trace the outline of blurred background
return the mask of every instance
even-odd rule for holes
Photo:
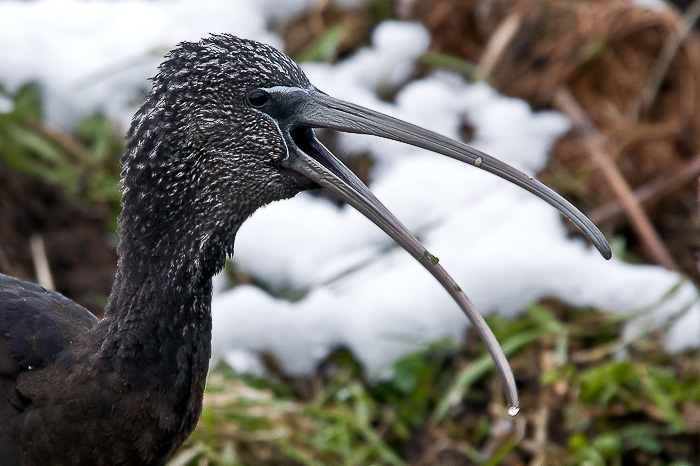
[[[374,138],[325,132],[319,136],[437,256],[482,311],[509,355],[521,392],[521,414],[509,418],[491,362],[462,314],[432,279],[361,216],[324,193],[307,193],[257,212],[238,233],[234,258],[215,280],[213,365],[201,424],[171,465],[486,465],[549,464],[700,465],[700,255],[698,178],[700,174],[700,1],[628,0],[392,0],[190,1],[1,1],[0,9],[0,272],[43,284],[79,302],[99,316],[109,294],[116,266],[119,160],[130,118],[143,100],[163,55],[182,41],[195,41],[211,33],[229,33],[271,44],[295,58],[320,90],[467,142],[541,179],[575,204],[601,228],[613,246],[615,259],[604,262],[553,209],[491,176],[419,150]]]

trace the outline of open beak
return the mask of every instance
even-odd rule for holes
[[[464,292],[438,263],[437,258],[428,252],[421,244],[387,209],[358,178],[315,138],[312,127],[329,128],[341,131],[374,135],[402,142],[433,151],[473,165],[497,175],[525,189],[549,203],[572,221],[587,237],[607,260],[612,254],[609,244],[599,229],[583,214],[570,203],[543,183],[490,156],[461,143],[433,132],[366,108],[333,98],[311,87],[306,89],[279,86],[260,90],[268,94],[270,102],[261,110],[276,121],[287,143],[290,155],[280,163],[285,168],[299,174],[332,192],[371,220],[408,252],[430,272],[455,300],[479,333],[494,360],[504,387],[511,414],[517,413],[519,404],[517,390],[511,369],[495,336]]]

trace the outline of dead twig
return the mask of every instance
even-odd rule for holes
[[[548,430],[550,414],[550,407],[552,404],[551,387],[543,387],[538,396],[538,404],[537,408],[530,418],[533,430],[531,444],[533,457],[528,466],[545,466],[547,461],[546,448],[548,441]],[[545,374],[552,369],[554,365],[552,362],[554,355],[550,345],[546,340],[541,340],[539,354],[539,373]]]
[[[43,238],[41,234],[35,233],[30,238],[30,248],[35,270],[37,283],[46,288],[51,289],[55,289],[54,283],[52,277],[44,243]]]
[[[638,203],[642,204],[652,200],[676,191],[681,187],[687,184],[700,175],[700,154],[697,154],[694,158],[676,167],[667,173],[663,173],[644,185],[634,190],[632,194]],[[588,213],[588,217],[596,224],[604,223],[619,217],[625,213],[625,208],[621,200],[616,199],[599,207]],[[572,232],[576,228],[572,226]]]
[[[640,113],[649,109],[654,102],[661,86],[663,79],[667,72],[682,43],[690,32],[693,26],[700,16],[700,0],[695,0],[686,10],[682,17],[677,29],[671,32],[666,40],[650,74],[646,84],[643,90],[636,114],[638,119]]]
[[[659,264],[670,270],[678,271],[679,268],[659,237],[648,217],[636,199],[631,189],[611,158],[606,147],[607,139],[600,133],[573,96],[567,88],[561,86],[555,93],[553,99],[554,107],[566,115],[572,123],[574,129],[580,136],[594,164],[600,169],[613,191],[623,204],[632,225],[650,256]]]
[[[478,63],[474,76],[474,81],[479,81],[487,79],[519,29],[521,24],[521,16],[517,13],[512,13],[505,18],[491,36]]]

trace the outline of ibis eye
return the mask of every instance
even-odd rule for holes
[[[269,95],[267,92],[260,90],[253,90],[248,96],[248,101],[250,105],[256,108],[260,108],[267,103],[269,99]]]

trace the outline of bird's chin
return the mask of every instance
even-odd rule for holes
[[[303,175],[292,170],[284,167],[280,167],[281,172],[288,176],[301,190],[306,190],[319,189],[320,187],[317,183],[311,180]]]

